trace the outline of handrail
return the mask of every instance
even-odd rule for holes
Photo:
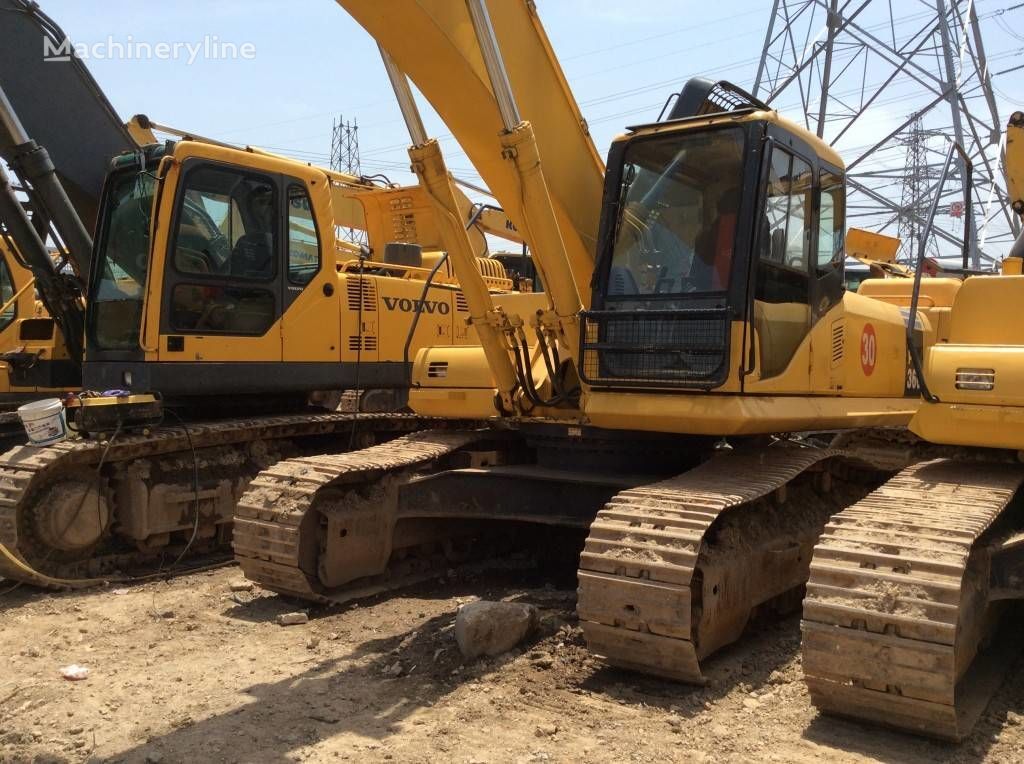
[[[971,198],[971,185],[973,166],[969,156],[958,143],[951,141],[937,185],[935,195],[929,208],[925,226],[919,239],[918,255],[915,265],[914,280],[906,332],[908,352],[915,370],[923,398],[930,403],[940,403],[939,398],[930,392],[925,378],[920,350],[914,345],[914,334],[916,327],[916,317],[919,304],[921,283],[927,243],[942,194],[943,187],[948,176],[954,153],[959,153],[964,165],[965,175],[963,186],[966,191],[963,256],[966,267],[970,243],[972,217]]]

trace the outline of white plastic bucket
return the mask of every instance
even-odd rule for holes
[[[64,408],[62,401],[56,398],[48,398],[23,405],[16,409],[29,439],[29,444],[35,446],[44,446],[56,443],[66,439],[67,431]]]

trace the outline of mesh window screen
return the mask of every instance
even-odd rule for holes
[[[701,388],[714,387],[724,381],[728,366],[730,321],[728,308],[703,308],[668,312],[642,311],[591,311],[583,313],[582,363],[584,380],[594,386],[628,386],[645,385]]]

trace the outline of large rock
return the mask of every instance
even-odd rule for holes
[[[523,640],[537,626],[538,612],[534,606],[520,603],[479,601],[461,606],[457,614],[454,631],[459,648],[465,658],[472,659],[482,655],[495,656],[511,649]]]

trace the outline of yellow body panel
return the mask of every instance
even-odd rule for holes
[[[1024,451],[1024,406],[976,405],[944,402],[940,403],[924,403],[913,417],[909,428],[918,436],[932,443],[987,448],[1002,448]]]
[[[587,396],[586,421],[600,427],[717,436],[763,434],[814,429],[841,429],[906,424],[918,405],[914,398],[854,398],[850,397],[698,394],[633,393],[591,392]]]
[[[870,278],[862,281],[858,289],[858,294],[887,302],[903,307],[910,307],[914,282],[909,279],[892,279]],[[919,311],[931,308],[951,308],[963,282],[959,279],[949,278],[928,278],[922,280],[918,303]]]
[[[865,263],[875,262],[894,263],[900,243],[899,237],[892,237],[858,228],[848,228],[846,235],[845,244],[847,256],[853,257]]]
[[[1021,345],[1023,337],[1015,317],[1024,303],[1024,276],[988,276],[967,279],[959,290],[954,303],[949,342],[953,344],[1003,345],[1014,346]]]
[[[422,416],[450,417],[480,420],[495,416],[496,407],[495,402],[496,390],[483,388],[464,388],[447,387],[443,388],[411,388],[409,396],[409,407]]]
[[[1024,405],[1024,345],[970,345],[949,343],[939,345],[931,349],[926,358],[925,375],[930,391],[944,402],[981,403],[992,405]],[[957,371],[962,369],[985,370],[990,373],[993,384],[992,390],[960,389],[956,387]]]
[[[911,423],[911,429],[922,438],[938,443],[1024,450],[1024,339],[1014,319],[1024,300],[1024,276],[982,276],[966,279],[953,302],[948,342],[936,344],[925,356],[924,371],[929,390],[940,402],[925,402]],[[991,381],[990,390],[976,384],[976,380]]]
[[[452,347],[426,347],[418,354],[414,368],[413,385],[409,394],[409,406],[416,412],[424,416],[461,417],[480,419],[495,416],[497,391],[493,375],[482,348],[478,346]]]
[[[0,307],[7,307],[0,315],[0,353],[16,352],[34,355],[39,361],[68,360],[69,356],[60,330],[36,296],[33,276],[27,268],[23,267],[8,249],[6,243],[0,238],[0,253],[9,274],[11,290],[0,296]],[[0,361],[0,396],[24,396],[28,398],[35,395],[55,394],[68,391],[75,388],[48,388],[12,384],[11,367],[8,362]],[[23,333],[26,321],[41,320],[52,321],[52,332],[47,339],[31,339],[32,333]]]

